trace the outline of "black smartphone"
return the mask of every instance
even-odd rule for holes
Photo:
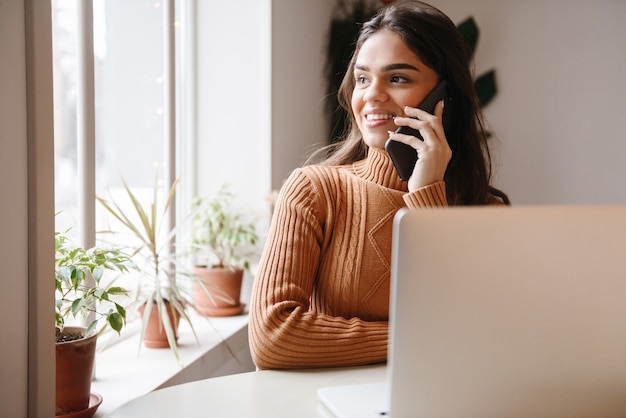
[[[385,143],[385,149],[389,154],[401,180],[407,181],[412,173],[418,158],[416,149],[406,144],[390,139]],[[437,103],[443,100],[447,103],[449,99],[447,84],[446,80],[441,80],[421,103],[417,107],[433,115]],[[414,136],[423,141],[421,133],[417,130],[407,126],[401,126],[395,132]]]

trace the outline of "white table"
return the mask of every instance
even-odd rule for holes
[[[265,418],[296,417],[300,418],[313,417],[331,417],[330,413],[317,401],[316,390],[321,387],[338,385],[381,382],[386,380],[386,365],[374,365],[348,368],[273,371],[272,370],[244,373],[192,382],[170,387],[152,392],[131,401],[117,409],[109,417],[115,418],[158,417],[208,417]]]

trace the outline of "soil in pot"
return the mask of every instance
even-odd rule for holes
[[[170,347],[165,328],[161,318],[158,313],[156,303],[153,303],[149,315],[148,321],[143,339],[144,345],[149,348],[166,348]],[[180,315],[172,305],[167,301],[165,301],[170,322],[173,326],[174,336],[177,341],[177,331],[180,320]],[[145,308],[145,303],[138,308],[143,319]]]
[[[208,316],[228,316],[237,315],[243,312],[245,305],[240,302],[240,298],[244,271],[241,269],[236,269],[196,267],[194,272],[199,281],[203,282],[206,292],[198,283],[194,283],[194,298],[196,309],[201,313]]]
[[[85,328],[77,327],[66,327],[60,335],[57,332],[56,355],[56,394],[55,415],[65,415],[86,410],[90,405],[92,375],[95,355],[97,335],[96,334],[84,339]]]

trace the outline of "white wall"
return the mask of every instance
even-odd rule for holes
[[[435,0],[435,4],[457,22],[470,15],[474,16],[481,31],[477,52],[477,73],[492,67],[496,68],[499,93],[484,112],[495,134],[500,162],[498,182],[510,195],[515,204],[571,204],[626,203],[626,188],[622,183],[626,176],[626,130],[622,122],[626,104],[626,28],[623,21],[626,16],[626,2],[615,0],[588,1],[584,0],[516,1],[481,0]]]
[[[296,167],[300,166],[308,155],[316,145],[327,143],[327,119],[324,113],[324,99],[326,92],[326,85],[323,73],[326,55],[327,34],[335,1],[272,0],[272,116],[272,187],[279,188],[287,175]]]
[[[249,0],[239,0],[235,9],[232,2],[214,2],[198,1],[196,15],[198,35],[196,48],[197,54],[197,134],[198,142],[196,154],[198,194],[212,194],[224,183],[229,183],[237,194],[240,202],[261,212],[265,204],[264,196],[270,192],[269,167],[270,163],[268,126],[269,104],[267,84],[269,80],[269,1]]]
[[[235,11],[230,2],[197,2],[198,35],[196,48],[198,56],[197,69],[198,98],[197,135],[199,142],[197,152],[198,175],[197,182],[199,193],[210,193],[226,181],[233,184],[237,191],[246,194],[239,199],[250,207],[258,207],[261,214],[267,214],[265,197],[273,189],[279,188],[288,174],[302,163],[314,146],[326,142],[327,122],[323,113],[325,89],[323,74],[327,31],[334,1],[326,0],[320,2],[284,0],[239,0]]]
[[[325,57],[326,33],[334,1],[328,0],[320,2],[281,0],[240,0],[235,11],[229,2],[220,3],[197,1],[198,36],[196,48],[198,56],[197,71],[198,98],[197,135],[199,142],[197,152],[198,175],[197,182],[199,193],[210,193],[226,181],[232,184],[238,192],[245,194],[240,200],[252,207],[265,207],[265,196],[273,189],[279,188],[287,175],[302,163],[314,145],[326,142],[326,119],[323,113],[325,89],[322,71]]]

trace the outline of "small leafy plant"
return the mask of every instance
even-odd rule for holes
[[[254,223],[244,219],[243,214],[233,209],[231,205],[234,196],[227,186],[222,186],[213,197],[195,197],[192,201],[192,250],[198,258],[198,264],[202,264],[208,267],[216,267],[233,269],[238,268],[250,269],[250,259],[253,255],[252,247],[257,243],[258,239]]]
[[[66,319],[80,317],[86,319],[90,313],[94,313],[95,317],[88,325],[84,336],[90,336],[95,330],[100,335],[108,325],[119,334],[125,324],[126,314],[125,308],[113,299],[122,296],[128,296],[128,291],[122,287],[102,284],[102,279],[106,270],[118,271],[120,273],[128,272],[134,265],[128,255],[118,248],[112,247],[95,247],[88,249],[73,245],[66,234],[62,232],[55,232],[55,269],[56,291],[56,326],[60,332],[64,329]],[[57,341],[66,339],[62,333],[57,331]],[[76,340],[80,336],[68,337]]]

